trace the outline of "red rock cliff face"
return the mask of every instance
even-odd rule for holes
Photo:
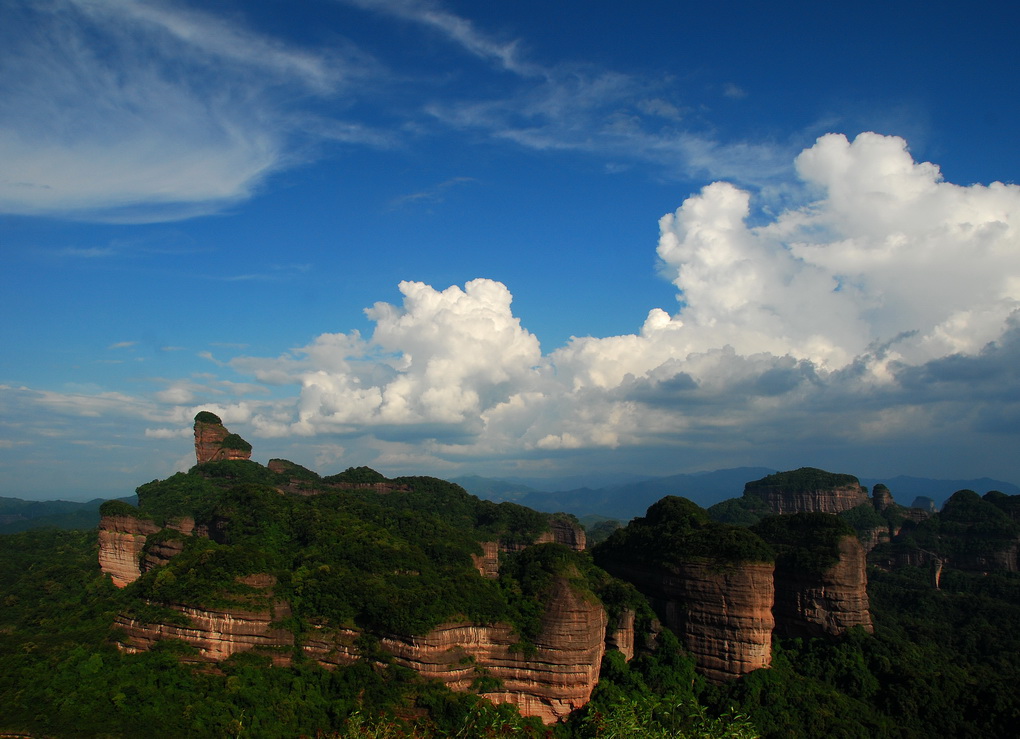
[[[780,487],[758,489],[754,492],[763,499],[774,514],[789,514],[801,512],[818,512],[835,514],[869,502],[868,493],[858,484],[849,484],[844,486],[812,490],[791,491]]]
[[[869,632],[873,631],[867,592],[866,553],[856,536],[851,535],[842,538],[838,543],[839,562],[820,575],[800,572],[778,566],[775,573],[775,601],[774,612],[777,632],[789,636],[811,637],[841,634],[855,626],[861,626]]]
[[[422,637],[386,637],[380,640],[380,648],[393,656],[395,662],[429,678],[439,679],[453,690],[468,691],[484,676],[499,681],[499,687],[480,694],[496,702],[508,702],[516,705],[524,716],[536,716],[550,724],[587,703],[597,682],[606,636],[606,614],[600,603],[589,601],[562,579],[555,583],[533,652],[526,656],[512,647],[519,641],[509,624],[481,625],[461,623],[445,623]],[[122,648],[130,652],[148,650],[160,639],[181,639],[196,647],[202,660],[220,661],[236,653],[258,648],[266,649],[279,664],[290,659],[287,650],[293,646],[292,634],[272,627],[272,622],[291,615],[286,603],[278,602],[262,611],[235,609],[202,609],[184,606],[171,606],[190,621],[188,625],[169,623],[144,623],[121,616],[115,623],[123,631]],[[361,658],[355,642],[360,633],[354,629],[320,629],[304,638],[304,653],[326,667],[351,664]]]
[[[710,564],[687,563],[670,572],[662,570],[652,571],[630,566],[614,567],[612,573],[631,582],[648,597],[666,625],[677,634],[696,661],[698,670],[711,682],[723,682],[771,664],[771,636],[775,624],[772,608],[774,599],[773,564],[747,563],[722,569],[713,568]]]
[[[187,619],[187,625],[165,622],[147,623],[121,616],[116,617],[114,624],[122,630],[121,648],[130,653],[150,650],[156,642],[166,639],[180,639],[196,647],[200,660],[221,661],[236,653],[258,648],[267,649],[276,664],[287,664],[291,656],[287,650],[293,646],[293,635],[285,630],[273,628],[272,623],[290,615],[290,610],[286,603],[278,602],[263,610],[225,609],[205,609],[176,605],[169,607]]]
[[[195,447],[197,463],[202,464],[209,461],[232,460],[248,460],[251,456],[251,449],[223,448],[222,443],[231,433],[220,423],[207,423],[197,420],[194,425]]]
[[[99,562],[102,572],[110,575],[114,585],[121,588],[134,581],[141,575],[142,569],[141,559],[147,536],[161,529],[153,522],[128,516],[103,516],[100,521],[98,534],[99,544]]]

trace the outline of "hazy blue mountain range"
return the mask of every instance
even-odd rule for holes
[[[630,482],[599,485],[594,475],[586,485],[571,489],[542,487],[549,480],[520,478],[504,479],[473,476],[453,479],[473,495],[498,502],[509,500],[545,512],[568,512],[580,517],[594,515],[625,520],[644,514],[648,506],[668,494],[685,497],[705,508],[727,499],[741,497],[746,482],[757,480],[778,470],[764,467],[741,467],[707,472],[640,478]],[[1020,487],[1004,481],[987,478],[964,480],[947,480],[902,476],[890,478],[860,478],[861,483],[870,489],[876,484],[886,484],[899,504],[910,506],[917,496],[928,496],[939,506],[957,490],[972,489],[982,495],[991,490],[998,490],[1008,495],[1020,494]]]
[[[99,508],[105,499],[98,498],[84,502],[77,502],[61,500],[45,501],[30,501],[17,498],[0,497],[0,534],[9,534],[36,528],[51,527],[62,529],[88,529],[97,527],[100,519]],[[136,502],[137,497],[133,495],[120,500],[130,503]]]

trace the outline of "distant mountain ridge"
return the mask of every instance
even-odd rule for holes
[[[650,505],[666,495],[682,496],[706,508],[730,498],[739,498],[743,493],[745,483],[760,479],[778,471],[768,467],[740,467],[712,471],[640,479],[634,482],[593,487],[589,486],[566,490],[538,490],[539,478],[529,486],[527,478],[502,479],[473,476],[453,479],[473,495],[498,502],[508,500],[545,512],[566,512],[578,516],[598,515],[625,521],[643,514]],[[962,489],[971,489],[981,494],[995,489],[1008,495],[1020,494],[1020,487],[1011,483],[986,477],[973,479],[944,480],[899,475],[891,478],[859,478],[862,485],[870,489],[876,484],[885,484],[897,499],[908,505],[917,496],[931,497],[939,507],[955,492]]]
[[[107,499],[99,498],[84,502],[77,502],[61,500],[33,501],[16,498],[0,497],[0,534],[9,534],[36,528],[50,527],[64,529],[94,529],[100,521],[99,507]],[[120,499],[126,502],[136,502],[136,495]]]

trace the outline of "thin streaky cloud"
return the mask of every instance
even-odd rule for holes
[[[160,7],[144,2],[128,2],[124,0],[69,0],[72,4],[88,14],[99,16],[116,23],[134,23],[164,32],[193,50],[239,64],[244,67],[266,71],[292,82],[300,82],[317,91],[325,93],[333,91],[347,72],[330,63],[323,55],[290,48],[278,41],[239,27],[236,23],[228,23],[209,13],[165,5]]]
[[[425,189],[415,192],[400,196],[391,201],[390,210],[396,210],[406,206],[418,203],[440,203],[444,201],[447,193],[451,188],[476,181],[473,177],[459,176],[444,181]]]
[[[527,77],[544,76],[548,73],[543,67],[521,60],[518,40],[499,41],[478,30],[472,22],[442,8],[439,4],[420,0],[339,0],[345,3],[420,24],[439,32],[471,54],[480,58],[497,61],[502,69]]]

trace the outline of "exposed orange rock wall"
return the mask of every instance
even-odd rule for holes
[[[494,579],[498,578],[499,574],[499,558],[500,548],[498,542],[481,542],[480,545],[483,551],[481,555],[471,555],[474,566],[483,577]]]
[[[525,716],[536,716],[550,724],[587,703],[597,682],[606,636],[606,614],[601,605],[576,592],[564,578],[554,584],[533,653],[526,655],[512,647],[520,640],[508,624],[480,625],[460,623],[443,624],[422,637],[384,637],[378,646],[393,656],[394,661],[426,677],[439,679],[454,690],[468,691],[481,676],[494,678],[502,683],[496,691],[481,694],[496,702],[514,703]],[[291,614],[285,602],[261,611],[171,607],[190,621],[188,626],[165,623],[144,623],[121,616],[115,622],[124,632],[122,648],[130,652],[149,650],[159,639],[181,639],[196,647],[202,660],[219,661],[233,654],[256,648],[267,648],[281,664],[290,657],[286,650],[294,645],[291,633],[273,628],[271,623]],[[319,629],[306,636],[302,648],[308,656],[326,666],[349,665],[362,657],[355,644],[360,632],[353,629]],[[249,583],[259,588],[273,584],[253,581]]]
[[[221,661],[236,653],[259,647],[268,649],[278,664],[288,663],[290,655],[286,650],[293,646],[293,635],[285,630],[273,628],[272,623],[290,615],[289,606],[283,602],[279,602],[263,610],[225,609],[205,609],[176,605],[169,607],[186,617],[190,623],[186,626],[172,623],[145,623],[122,616],[115,617],[115,625],[123,631],[122,649],[131,653],[150,650],[157,641],[168,639],[181,639],[198,649],[200,660]]]
[[[712,682],[723,682],[771,664],[771,637],[775,623],[772,611],[774,597],[773,564],[749,563],[721,568],[709,564],[693,562],[678,566],[672,571],[652,571],[630,566],[616,566],[611,571],[616,575],[633,583],[648,597],[666,625],[679,636],[696,661],[699,672]]]
[[[550,523],[550,530],[539,534],[533,542],[480,542],[483,552],[479,555],[472,555],[472,561],[475,567],[483,577],[496,579],[499,575],[499,552],[509,553],[520,552],[530,546],[549,543],[558,543],[579,552],[586,549],[586,535],[583,527],[561,519],[552,519]]]
[[[501,681],[500,690],[481,694],[495,702],[511,702],[526,716],[537,716],[546,723],[552,723],[587,703],[596,684],[604,650],[607,617],[601,605],[587,600],[563,580],[558,580],[550,596],[540,635],[535,641],[535,651],[527,656],[512,647],[519,639],[508,624],[481,625],[458,623],[443,624],[426,635],[417,637],[387,637],[380,640],[380,648],[393,655],[395,662],[430,678],[439,679],[453,690],[466,691],[483,675]],[[359,658],[354,644],[358,632],[348,629],[321,629],[305,639],[305,652],[324,665],[345,665]]]
[[[550,523],[550,531],[540,536],[536,543],[555,542],[566,546],[577,552],[586,550],[586,534],[583,527],[561,519],[553,519]]]
[[[790,636],[812,637],[841,634],[852,627],[861,626],[869,632],[873,631],[867,592],[866,553],[856,536],[850,535],[841,539],[838,545],[839,562],[820,575],[812,575],[778,566],[775,573],[775,601],[774,612],[777,632]]]
[[[753,491],[762,498],[773,514],[789,514],[803,512],[839,513],[870,501],[867,491],[858,484],[849,484],[842,486],[813,490],[805,490],[797,491],[785,489],[780,486],[759,487]]]
[[[128,516],[103,516],[100,521],[98,534],[99,544],[99,563],[102,572],[110,575],[114,585],[120,589],[138,578],[142,571],[141,559],[147,536],[161,529],[153,522]]]
[[[230,432],[220,423],[204,423],[196,420],[194,428],[196,459],[199,465],[209,461],[232,460],[248,460],[251,456],[251,450],[231,449],[221,448],[221,444]]]

